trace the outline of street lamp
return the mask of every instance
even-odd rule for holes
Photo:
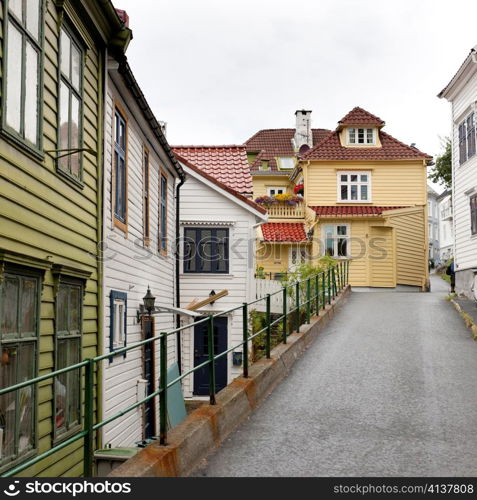
[[[155,302],[156,298],[152,295],[149,285],[145,296],[143,298],[144,307],[148,314],[150,316],[155,307]]]

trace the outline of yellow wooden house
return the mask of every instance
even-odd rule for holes
[[[269,222],[259,227],[257,263],[272,278],[291,269],[300,262],[312,262],[324,255],[330,255],[338,259],[350,259],[350,282],[352,286],[371,287],[395,287],[399,285],[409,285],[426,289],[428,284],[427,185],[427,166],[432,158],[413,146],[406,145],[383,131],[385,121],[357,106],[340,120],[334,132],[311,128],[310,111],[302,110],[296,112],[297,123],[296,128],[256,134],[246,143],[249,153],[255,198],[269,208]],[[280,166],[288,163],[290,167],[286,175]],[[257,151],[259,145],[257,139],[262,134],[262,150]],[[263,163],[268,158],[268,166]]]

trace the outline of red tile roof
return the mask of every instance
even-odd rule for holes
[[[265,223],[260,226],[262,230],[263,236],[265,241],[276,242],[303,242],[307,241],[307,237],[305,233],[304,224],[300,223]]]
[[[241,194],[226,184],[218,180],[193,164],[187,159],[182,157],[176,152],[175,153],[177,160],[219,187],[224,190],[231,194],[257,211],[263,214],[267,214],[267,210],[253,201],[249,198]]]
[[[239,145],[232,145],[228,146],[173,146],[173,152],[185,159],[204,172],[224,184],[243,195],[251,195],[252,191],[252,180],[245,146]]]
[[[318,146],[301,155],[302,159],[313,160],[367,160],[371,161],[416,159],[431,160],[432,157],[411,146],[406,145],[388,134],[380,130],[379,136],[382,147],[342,147],[339,137],[339,132],[335,131],[330,133]]]
[[[295,128],[287,129],[267,129],[261,130],[255,134],[244,143],[248,152],[260,152],[251,167],[251,172],[258,172],[262,160],[268,160],[270,171],[278,171],[275,158],[280,156],[289,157],[295,156],[295,152],[293,148],[292,140],[295,134]],[[331,132],[326,129],[312,129],[313,145],[316,145]],[[287,175],[290,173],[286,171],[280,171]]]
[[[381,206],[376,206],[366,205],[368,206],[358,205],[343,206],[310,206],[311,209],[314,210],[317,215],[321,217],[326,216],[338,217],[343,216],[343,217],[350,216],[378,216],[382,215],[383,211],[393,210],[407,208],[403,206],[389,206],[385,207]]]
[[[385,123],[382,119],[363,109],[359,107],[354,107],[347,115],[337,122],[341,125],[372,125],[381,127],[385,125]]]

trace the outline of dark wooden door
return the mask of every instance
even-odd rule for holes
[[[208,360],[208,322],[195,326],[194,333],[194,367]],[[227,325],[228,321],[227,318],[214,318],[214,355],[224,352],[227,348]],[[209,395],[209,369],[208,365],[194,372],[194,395]],[[227,356],[224,356],[215,361],[216,393],[227,385]]]

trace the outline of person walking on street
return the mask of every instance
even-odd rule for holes
[[[455,274],[454,265],[454,261],[453,258],[447,267],[446,272],[446,274],[450,276],[451,292],[451,293],[455,293]]]

